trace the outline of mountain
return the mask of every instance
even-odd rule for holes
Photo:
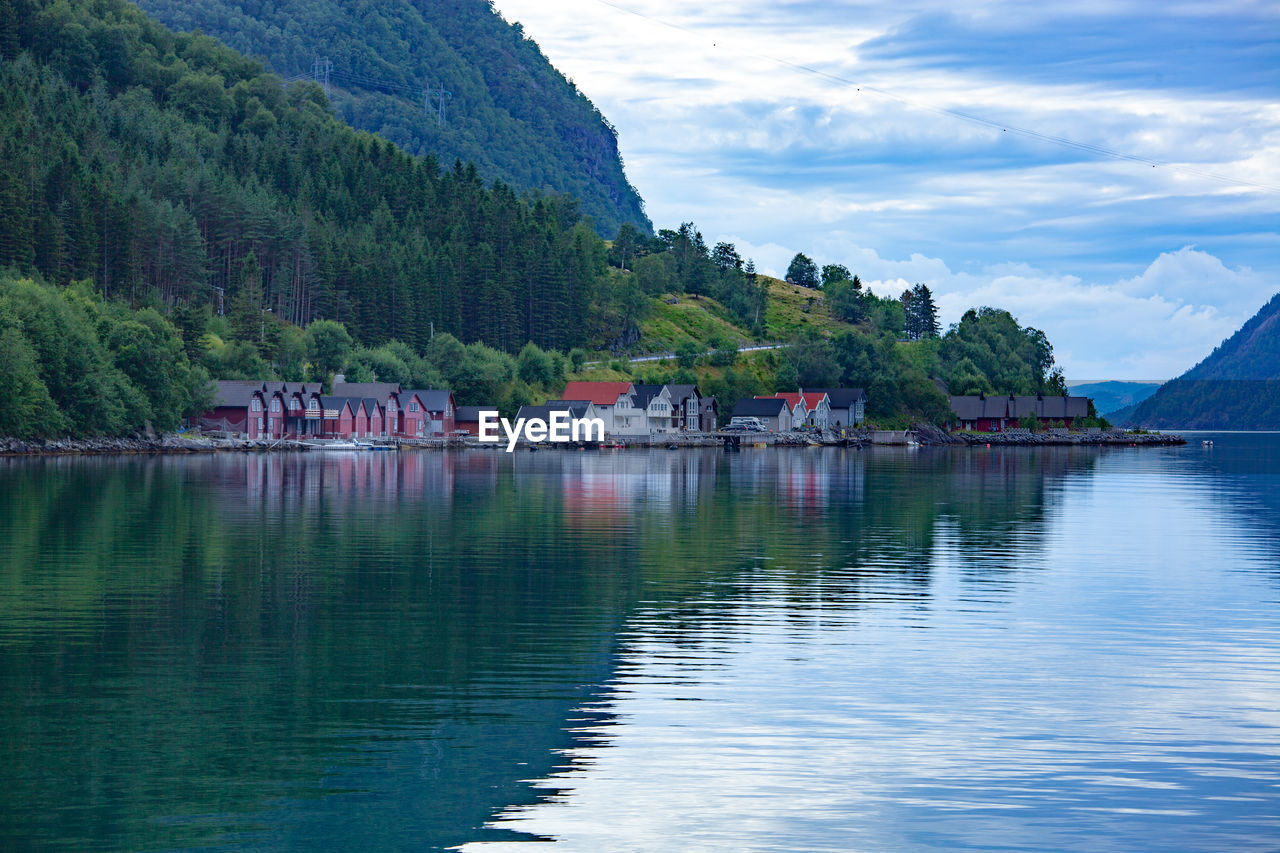
[[[1067,384],[1072,394],[1090,397],[1094,401],[1097,412],[1108,417],[1114,412],[1135,406],[1155,393],[1161,383],[1157,382],[1111,381]]]
[[[1139,404],[1125,422],[1144,427],[1202,429],[1280,429],[1280,296],[1278,292],[1253,318],[1202,361],[1177,379],[1165,384],[1153,396]]]
[[[173,33],[124,0],[10,0],[0,6],[0,266],[62,284],[90,278],[105,297],[167,309],[210,306],[238,321],[245,335],[269,316],[302,326],[319,317],[344,322],[357,342],[380,343],[393,339],[420,348],[439,331],[513,352],[529,341],[560,350],[621,332],[626,312],[609,307],[631,297],[606,270],[604,242],[580,220],[577,202],[563,195],[528,200],[503,183],[487,188],[472,165],[441,170],[434,158],[414,158],[390,143],[339,122],[320,88],[310,82],[290,84],[207,35]]]
[[[625,176],[614,129],[583,93],[561,75],[519,27],[502,19],[487,0],[399,0],[377,3],[345,3],[329,0],[140,0],[138,6],[175,31],[201,30],[246,55],[260,57],[281,76],[323,79],[328,68],[329,96],[339,116],[354,127],[379,134],[413,155],[433,155],[440,163],[475,162],[482,180],[500,179],[519,188],[567,193],[578,199],[602,236],[611,237],[623,222],[651,231],[640,197]]]

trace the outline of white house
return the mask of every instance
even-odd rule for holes
[[[634,389],[630,382],[611,382],[575,381],[568,383],[560,399],[568,401],[587,401],[591,403],[596,416],[604,420],[606,435],[647,435],[647,424],[643,422],[642,414],[635,411],[632,396]]]
[[[823,391],[801,391],[807,413],[804,421],[807,425],[821,429],[825,429],[829,426],[831,415],[830,399],[827,393]]]
[[[676,413],[668,386],[662,385],[636,384],[634,388],[633,400],[636,408],[644,411],[649,434],[674,432],[678,429]]]
[[[825,393],[828,397],[831,412],[829,425],[833,427],[842,426],[857,426],[862,424],[865,419],[867,396],[864,390],[860,388],[844,389],[828,389],[811,389],[811,391]]]

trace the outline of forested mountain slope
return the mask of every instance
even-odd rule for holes
[[[611,237],[623,221],[650,230],[640,198],[625,176],[613,128],[588,99],[554,68],[518,25],[505,22],[486,0],[393,0],[377,3],[345,3],[329,0],[139,0],[140,7],[175,31],[202,30],[246,55],[264,58],[274,71],[286,77],[312,73],[316,59],[328,59],[331,99],[339,115],[356,128],[376,133],[414,154],[435,156],[441,163],[474,161],[484,181],[499,178],[518,187],[569,193],[580,200],[602,235]],[[446,90],[442,122],[439,96],[427,92]]]
[[[334,117],[321,90],[310,81],[285,87],[277,76],[206,35],[174,34],[123,0],[12,0],[0,10],[0,265],[39,273],[54,283],[91,278],[105,295],[158,306],[208,305],[243,314],[266,312],[300,326],[319,316],[344,322],[358,341],[378,343],[394,338],[421,348],[434,329],[515,352],[527,340],[562,349],[619,331],[626,318],[611,309],[612,289],[600,237],[579,221],[577,203],[563,195],[528,203],[505,184],[488,189],[472,166],[441,171],[433,158],[413,158],[385,140],[354,130]]]
[[[1253,318],[1202,361],[1180,377],[1162,386],[1156,394],[1141,403],[1127,420],[1134,425],[1161,428],[1238,429],[1280,429],[1280,294],[1276,294]]]

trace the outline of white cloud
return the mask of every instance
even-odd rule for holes
[[[496,0],[617,125],[630,176],[660,228],[694,220],[711,242],[729,238],[765,272],[781,273],[797,249],[822,262],[841,261],[886,294],[920,280],[935,288],[948,321],[974,303],[1002,306],[1049,334],[1070,377],[1160,378],[1177,374],[1204,355],[1280,287],[1280,194],[1213,179],[1208,172],[1273,186],[1280,169],[1280,108],[1273,97],[1278,51],[1256,35],[1276,15],[1251,4],[1221,4],[1207,17],[1190,8],[1168,7],[1154,17],[1142,4],[1091,3],[1070,11],[985,0],[963,6],[929,0],[894,4],[750,0],[689,4],[666,0],[616,0],[643,18],[598,1]],[[963,112],[1172,165],[1119,160],[958,119],[945,111]],[[1137,19],[1150,39],[1134,38]]]

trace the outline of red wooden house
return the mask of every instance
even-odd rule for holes
[[[257,438],[265,434],[267,429],[266,408],[266,384],[258,381],[221,380],[214,383],[214,407],[202,415],[200,422],[202,430],[223,432],[250,438]]]
[[[441,437],[451,434],[455,429],[455,403],[451,392],[446,390],[411,390],[402,392],[398,395],[399,421],[398,435],[408,438],[422,438]]]
[[[471,436],[478,436],[480,428],[479,421],[482,413],[490,413],[495,419],[498,415],[498,410],[496,406],[459,406],[455,411],[455,431],[464,432]]]
[[[1039,427],[1046,428],[1059,424],[1071,428],[1077,418],[1088,417],[1088,397],[1052,395],[1021,396],[1007,395],[991,396],[979,395],[950,396],[949,400],[953,411],[953,428],[982,432],[1000,432],[1020,426],[1021,421],[1028,416],[1034,416]]]
[[[303,438],[319,436],[324,412],[321,401],[321,388],[319,384],[286,383],[282,386],[286,414],[285,421],[285,438]]]

